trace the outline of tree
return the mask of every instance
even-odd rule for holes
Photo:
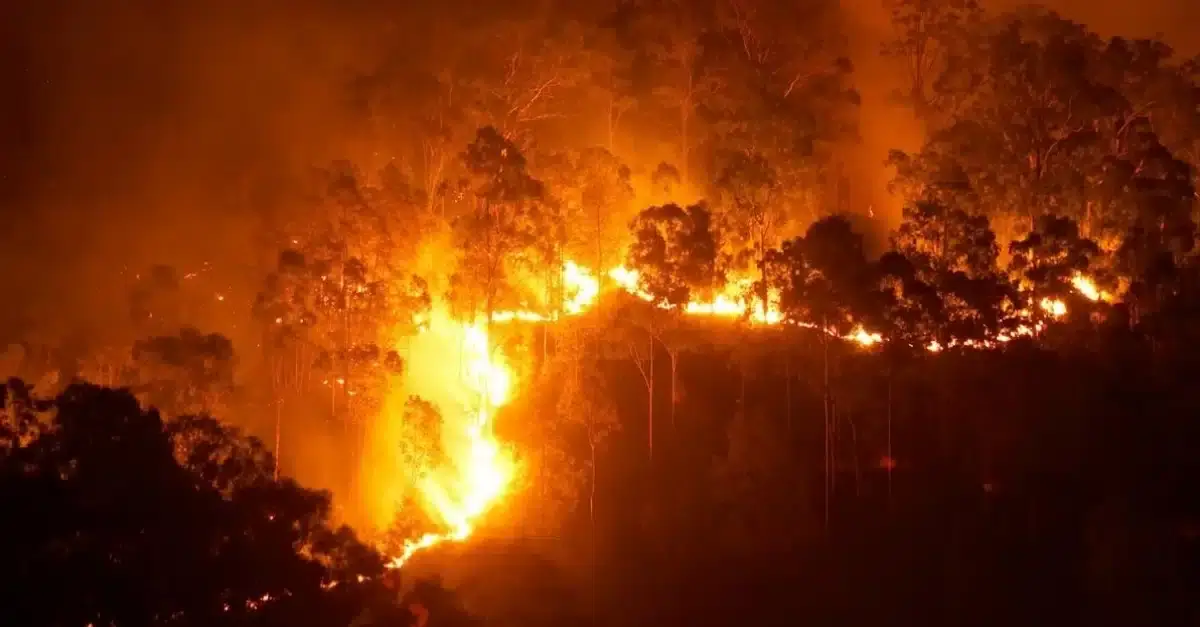
[[[761,154],[733,153],[727,160],[715,183],[723,210],[719,216],[722,232],[727,243],[733,246],[733,267],[739,269],[754,267],[759,270],[761,286],[757,298],[765,308],[767,301],[765,268],[767,252],[775,247],[779,232],[786,224],[787,215],[780,203],[779,185],[775,171]]]
[[[619,253],[627,237],[625,226],[628,222],[633,193],[630,169],[610,152],[602,148],[589,148],[581,151],[551,155],[540,162],[538,178],[545,183],[548,193],[557,201],[565,231],[564,256],[593,268],[598,277],[619,262]]]
[[[776,185],[773,202],[791,221],[808,222],[831,211],[848,211],[848,187],[843,175],[839,146],[857,137],[859,95],[853,84],[853,70],[837,4],[826,0],[780,1],[723,0],[717,3],[711,32],[703,41],[703,60],[710,88],[698,111],[707,131],[699,143],[710,178],[719,180],[732,152],[750,159],[764,158],[770,165]]]
[[[561,417],[582,432],[587,448],[588,495],[589,553],[591,572],[591,594],[594,614],[595,610],[597,573],[596,530],[597,475],[599,466],[600,454],[610,435],[621,428],[616,409],[611,400],[612,396],[601,372],[600,352],[595,338],[588,338],[584,332],[574,337],[576,345],[566,347],[564,354],[572,356],[571,363],[565,370],[557,408]]]
[[[952,117],[984,79],[962,58],[970,52],[983,15],[975,0],[886,0],[895,37],[882,46],[882,54],[902,64],[906,84],[899,95],[921,120],[933,127]]]
[[[919,281],[936,289],[940,300],[937,345],[945,346],[952,341],[983,341],[1011,328],[1016,323],[1013,316],[1020,307],[1016,291],[996,265],[999,247],[986,217],[970,215],[959,209],[949,210],[935,203],[925,202],[904,210],[904,221],[893,236],[893,245],[913,266]]]
[[[652,196],[657,204],[672,204],[678,202],[682,191],[682,179],[678,168],[671,164],[664,162],[659,162],[650,174],[649,182],[653,191]]]
[[[638,102],[637,94],[634,89],[637,75],[635,62],[638,57],[634,49],[626,45],[626,41],[615,28],[606,28],[617,23],[616,15],[610,15],[598,21],[603,28],[591,35],[598,41],[589,46],[591,54],[588,64],[592,67],[591,82],[602,99],[606,133],[606,147],[609,153],[617,154],[617,137],[626,114],[634,110]]]
[[[1079,227],[1073,220],[1050,215],[1045,215],[1038,218],[1032,231],[1022,240],[1011,242],[1009,246],[1011,257],[1009,272],[1016,275],[1017,280],[1029,288],[1037,303],[1044,298],[1060,300],[1069,299],[1076,290],[1075,283],[1079,277],[1095,278],[1091,270],[1100,261],[1101,251],[1093,241],[1082,236]]]
[[[456,240],[462,252],[458,267],[451,280],[451,300],[464,315],[484,314],[489,335],[494,312],[515,299],[519,284],[514,281],[514,273],[535,266],[539,227],[543,217],[540,204],[544,196],[543,184],[527,173],[525,159],[515,145],[490,126],[480,130],[462,157],[470,178],[463,183],[470,198],[469,208],[455,221]]]
[[[893,237],[893,247],[915,264],[926,277],[936,273],[961,272],[973,277],[983,276],[995,272],[999,251],[995,235],[991,230],[986,217],[970,215],[960,209],[949,209],[933,202],[919,202],[904,209],[902,223]]]
[[[1077,220],[1083,233],[1108,251],[1117,247],[1125,229],[1132,225],[1133,213],[1125,203],[1126,159],[1142,162],[1151,144],[1161,146],[1149,117],[1156,106],[1147,93],[1178,94],[1176,102],[1185,103],[1190,95],[1181,82],[1186,70],[1163,67],[1164,52],[1147,43],[1132,47],[1123,40],[1104,41],[1084,27],[1046,11],[1033,9],[997,17],[968,35],[973,43],[955,61],[980,80],[956,85],[952,69],[943,70],[944,84],[953,86],[963,102],[954,116],[931,133],[919,154],[895,153],[890,158],[898,173],[892,186],[910,202],[928,201],[989,217],[1000,230],[1019,237],[1030,230],[1038,215],[1052,214]],[[1183,115],[1171,106],[1171,112],[1159,111],[1165,131],[1182,138],[1194,112]],[[1170,142],[1185,151],[1188,139]]]
[[[204,334],[194,329],[184,328],[176,335],[152,337],[135,343],[132,350],[132,358],[136,368],[134,388],[145,404],[158,408],[169,416],[222,413],[227,408],[235,388],[234,377],[235,362],[232,342],[220,334]]]
[[[498,54],[489,55],[500,67],[493,69],[499,80],[491,80],[483,93],[491,97],[486,107],[490,114],[490,122],[500,129],[504,136],[518,144],[527,145],[531,137],[531,125],[567,116],[566,96],[584,84],[588,78],[586,57],[582,47],[583,34],[569,24],[557,24],[536,20],[511,20],[491,25],[492,41],[501,45]]]
[[[715,231],[710,211],[703,205],[694,205],[684,208],[672,204],[646,208],[630,224],[634,239],[628,253],[628,267],[637,272],[639,289],[657,309],[648,312],[645,326],[650,339],[645,354],[640,350],[636,341],[630,342],[630,351],[642,375],[648,391],[648,420],[650,453],[653,457],[654,352],[655,339],[668,351],[671,361],[671,419],[673,425],[676,396],[677,349],[665,343],[662,338],[664,321],[659,320],[661,309],[667,309],[672,318],[688,306],[694,294],[708,295],[712,289],[724,285],[724,271],[718,259],[720,247],[719,234]]]
[[[936,287],[922,280],[915,265],[900,252],[890,251],[877,260],[874,271],[878,285],[879,307],[869,313],[880,316],[867,324],[868,328],[880,329],[887,341],[887,346],[902,351],[907,348],[923,349],[936,340],[944,322],[944,304]]]
[[[18,453],[27,450],[45,429],[47,420],[43,414],[51,408],[50,404],[35,397],[33,387],[18,379],[13,378],[8,380],[3,388],[0,388],[0,407],[4,410],[3,419],[0,423],[0,459],[7,461],[18,461]]]
[[[301,399],[321,385],[326,391],[330,416],[340,418],[350,439],[347,449],[357,458],[365,434],[364,423],[380,406],[388,378],[402,373],[404,364],[397,351],[390,348],[392,340],[415,333],[433,305],[426,282],[418,276],[395,272],[385,263],[370,265],[362,259],[386,255],[386,251],[336,259],[309,256],[297,250],[287,249],[280,254],[275,270],[268,275],[254,303],[253,314],[263,334],[262,344],[269,369],[271,400],[275,410],[275,456],[280,456],[286,398]],[[313,254],[323,254],[318,247]]]
[[[702,60],[703,46],[702,39],[706,25],[710,23],[711,2],[694,3],[677,0],[635,0],[630,3],[637,16],[631,23],[638,39],[642,42],[654,69],[660,78],[655,93],[666,110],[675,112],[679,171],[681,185],[686,191],[692,184],[694,117],[697,107],[713,87],[710,81],[713,76],[707,72]]]
[[[823,369],[824,455],[824,519],[828,528],[835,461],[833,445],[835,419],[830,381],[830,336],[843,337],[851,332],[856,322],[856,313],[866,311],[870,284],[869,267],[865,259],[861,235],[854,232],[848,220],[841,216],[832,216],[813,223],[803,237],[785,241],[780,249],[769,254],[768,263],[772,268],[768,275],[775,279],[780,298],[780,310],[786,322],[817,328],[820,333]]]
[[[284,403],[287,394],[300,395],[308,389],[316,354],[309,335],[317,322],[316,303],[317,296],[307,261],[302,253],[288,249],[280,253],[275,270],[267,276],[263,288],[256,296],[252,311],[262,333],[262,345],[269,371],[271,402],[274,407],[274,455],[277,462],[283,457],[282,444]]]
[[[334,529],[329,522],[329,496],[272,478],[273,464],[259,443],[207,419],[184,419],[167,429],[155,411],[142,411],[130,393],[77,383],[54,400],[51,427],[16,450],[5,451],[0,466],[0,500],[22,504],[23,516],[5,519],[3,549],[12,568],[5,570],[1,595],[10,615],[26,626],[105,622],[149,625],[167,618],[182,625],[242,624],[253,617],[308,625],[345,616],[347,597],[323,592],[329,582],[380,575],[383,563],[377,554],[359,543],[347,529]],[[16,455],[24,464],[8,464]]]
[[[780,308],[787,320],[803,324],[816,325],[824,332],[844,335],[853,328],[856,312],[861,310],[867,287],[868,268],[864,254],[861,235],[854,232],[848,220],[840,216],[832,216],[813,223],[802,237],[784,242],[782,248],[775,252],[771,261],[777,268],[775,275],[779,281]]]
[[[703,205],[693,205],[686,208],[670,204],[646,208],[629,225],[635,239],[628,253],[628,266],[638,273],[640,288],[645,291],[656,305],[668,307],[683,307],[695,293],[703,293],[723,284],[723,270],[718,264],[719,241],[713,227],[711,212]]]
[[[811,533],[813,521],[806,503],[803,475],[795,453],[791,450],[789,438],[783,436],[765,415],[748,415],[744,409],[733,416],[726,430],[726,452],[715,459],[713,483],[722,514],[717,545],[743,558],[746,554],[765,553],[777,555],[783,551],[795,550]]]
[[[1113,177],[1125,182],[1127,212],[1131,215],[1131,226],[1126,232],[1115,255],[1116,267],[1132,280],[1131,297],[1138,310],[1151,311],[1157,308],[1166,295],[1177,290],[1177,269],[1185,255],[1191,253],[1195,245],[1196,224],[1192,216],[1196,205],[1192,170],[1186,163],[1174,158],[1152,133],[1144,132],[1132,141],[1130,163],[1136,159],[1138,167],[1132,170],[1127,165],[1117,166]]]

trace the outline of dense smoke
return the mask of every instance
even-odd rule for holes
[[[863,97],[861,112],[861,143],[856,154],[857,170],[856,184],[860,187],[856,210],[863,211],[869,208],[893,227],[899,220],[901,201],[887,192],[887,184],[892,174],[882,165],[889,149],[915,150],[919,146],[924,132],[909,110],[895,101],[894,92],[901,87],[895,65],[879,54],[882,43],[895,34],[881,0],[848,0],[841,5],[847,14],[856,72],[856,84]],[[1092,2],[1085,0],[1051,0],[1038,4],[1061,14],[1066,18],[1084,23],[1103,36],[1148,37],[1160,36],[1182,56],[1197,53],[1195,41],[1186,30],[1200,15],[1200,6],[1186,0],[1154,0],[1137,4]],[[1020,0],[983,0],[980,4],[988,11],[1007,11],[1029,4]]]
[[[186,323],[229,336],[238,348],[239,368],[249,369],[257,338],[237,303],[251,302],[278,250],[267,244],[272,227],[295,212],[309,169],[344,157],[369,171],[407,149],[403,131],[387,132],[359,96],[364,77],[402,82],[408,69],[402,61],[416,49],[431,55],[455,54],[443,38],[487,23],[502,16],[527,17],[544,8],[538,3],[445,3],[433,10],[401,2],[269,2],[169,3],[121,0],[100,4],[76,0],[63,3],[7,3],[3,9],[4,47],[0,68],[7,94],[0,107],[5,149],[0,153],[0,205],[5,215],[0,261],[8,269],[6,292],[17,305],[4,309],[5,344],[33,333],[95,346],[128,323],[128,290],[153,263],[173,266],[180,275],[197,275],[222,297],[190,312]],[[882,164],[888,148],[915,148],[923,134],[908,110],[892,103],[896,72],[879,54],[880,44],[892,34],[887,12],[873,0],[843,4],[839,20],[854,69],[850,79],[861,96],[856,137],[845,137],[837,150],[846,156],[847,204],[841,208],[863,216],[870,246],[880,248],[885,227],[899,222],[898,202],[885,191],[891,174]],[[660,123],[630,114],[614,135],[603,124],[595,102],[573,107],[578,115],[547,125],[540,145],[610,145],[627,164],[642,172],[670,159],[673,139]],[[1105,32],[1173,35],[1185,23],[1190,4],[1163,1],[1120,10],[1066,2],[1058,9]],[[296,452],[309,460],[300,472],[321,486],[345,481],[321,459],[330,435],[316,431],[295,439]],[[598,19],[604,8],[575,7],[581,17]],[[653,202],[652,194],[640,185],[637,202]],[[407,90],[397,87],[388,97],[403,100]]]
[[[4,48],[0,68],[6,94],[0,112],[4,148],[0,152],[0,202],[6,215],[4,264],[25,269],[16,280],[19,293],[39,292],[42,318],[70,303],[96,305],[112,295],[91,293],[81,285],[102,285],[122,268],[163,261],[187,265],[217,258],[232,265],[260,261],[254,234],[264,211],[284,211],[283,189],[308,166],[338,157],[359,157],[350,130],[359,119],[346,90],[353,72],[373,65],[399,31],[424,22],[404,2],[270,2],[166,3],[120,0],[100,4],[75,0],[57,3],[6,3],[0,11]],[[896,207],[884,191],[888,174],[880,165],[889,147],[911,148],[921,133],[905,110],[887,104],[894,74],[878,54],[879,43],[890,33],[886,14],[875,0],[855,0],[843,4],[855,66],[855,83],[862,94],[861,145],[855,148],[853,204],[856,211]],[[1050,6],[1105,33],[1148,36],[1159,32],[1187,52],[1183,30],[1199,9],[1184,0],[1158,0],[1130,5],[1058,0]],[[599,130],[575,126],[574,130],[599,136]],[[639,153],[650,147],[640,131]],[[1018,3],[992,0],[999,9]]]

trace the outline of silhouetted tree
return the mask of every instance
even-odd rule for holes
[[[53,401],[53,419],[38,437],[4,453],[0,465],[0,500],[20,505],[24,515],[5,519],[2,542],[10,566],[2,573],[5,605],[10,616],[26,626],[88,623],[213,625],[284,621],[296,624],[324,624],[347,617],[346,597],[325,594],[329,582],[378,577],[383,560],[346,530],[329,524],[329,495],[303,489],[290,480],[273,480],[273,463],[259,443],[209,419],[181,419],[168,428],[154,411],[143,411],[129,393],[77,383]],[[5,408],[20,412],[27,402],[18,394],[5,396]]]

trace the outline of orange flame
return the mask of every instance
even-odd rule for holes
[[[1110,302],[1112,299],[1112,295],[1099,289],[1093,280],[1087,277],[1077,273],[1072,279],[1072,284],[1076,291],[1091,301],[1097,301]]]
[[[443,420],[451,430],[446,446],[449,461],[448,468],[435,469],[420,480],[417,487],[425,501],[448,531],[430,533],[406,542],[400,555],[391,560],[389,568],[399,568],[416,552],[443,542],[464,540],[472,533],[475,522],[505,493],[515,473],[515,462],[510,453],[495,439],[492,427],[495,410],[509,401],[513,385],[513,372],[507,363],[494,352],[483,321],[457,325],[438,311],[429,330],[457,341],[461,350],[462,366],[456,385],[464,396],[467,407],[462,416],[444,415]]]
[[[390,568],[399,568],[419,551],[444,542],[462,541],[469,537],[478,518],[503,497],[515,474],[515,463],[511,455],[491,434],[494,411],[509,401],[514,385],[512,368],[495,354],[482,319],[470,324],[453,323],[440,309],[430,318],[419,321],[423,333],[441,333],[457,339],[463,352],[464,367],[455,386],[475,401],[460,429],[458,445],[450,447],[451,468],[427,475],[418,484],[418,490],[448,531],[427,534],[406,543],[401,554],[390,562]],[[784,322],[776,291],[768,294],[766,304],[750,297],[750,279],[731,281],[709,300],[694,300],[679,308],[687,315],[746,319],[755,324],[778,325]],[[493,312],[493,323],[554,321],[561,315],[579,315],[589,310],[599,297],[601,285],[593,271],[568,260],[563,265],[562,284],[565,291],[561,311],[545,314],[523,310]],[[646,302],[653,299],[641,286],[638,271],[616,266],[606,274],[616,287]],[[950,342],[950,346],[986,347],[1039,332],[1044,326],[1041,322],[1019,326],[1014,332],[983,341]],[[825,328],[823,332],[867,348],[883,342],[882,335],[859,326],[846,336]],[[1090,278],[1076,274],[1071,283],[1080,294],[1092,301],[1108,300],[1111,296],[1099,290]],[[1068,306],[1059,299],[1042,299],[1037,305],[1053,319],[1066,315]],[[925,349],[937,353],[947,348],[935,341]],[[819,329],[815,324],[800,324],[805,327]]]

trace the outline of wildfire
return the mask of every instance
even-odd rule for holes
[[[503,496],[513,477],[516,464],[508,451],[495,439],[492,428],[495,411],[509,402],[514,385],[514,372],[508,363],[493,349],[485,320],[455,324],[444,311],[436,310],[433,315],[420,321],[421,335],[438,338],[431,348],[430,361],[445,363],[450,341],[457,345],[462,361],[457,378],[450,385],[461,409],[461,416],[443,415],[443,422],[451,428],[453,441],[447,443],[449,467],[425,474],[416,484],[421,495],[446,530],[439,533],[428,533],[405,543],[401,554],[393,559],[388,567],[399,568],[417,552],[441,543],[462,541],[470,536],[478,519]],[[784,321],[776,293],[768,293],[765,303],[751,296],[749,280],[734,280],[708,300],[694,300],[679,308],[687,315],[746,319],[756,324],[777,325]],[[600,295],[601,281],[589,269],[567,260],[562,271],[563,300],[559,312],[545,313],[523,310],[493,312],[492,323],[554,321],[561,315],[579,315],[590,309]],[[608,280],[619,289],[648,302],[653,298],[641,288],[639,274],[633,270],[617,266],[607,273]],[[962,342],[962,346],[989,346],[1039,332],[1045,323],[1031,321],[1012,332],[983,342]],[[883,337],[860,326],[845,336],[827,328],[822,331],[867,348],[883,342]],[[1071,283],[1077,292],[1092,301],[1109,300],[1109,295],[1099,290],[1091,279],[1077,274]],[[1051,318],[1060,318],[1068,312],[1064,301],[1049,298],[1038,301],[1039,308]],[[932,342],[925,349],[936,353],[948,347]],[[817,325],[801,324],[817,330]]]
[[[436,312],[427,333],[437,336],[435,342],[443,348],[450,342],[456,343],[460,351],[461,363],[457,380],[449,384],[459,395],[460,415],[443,414],[443,423],[450,428],[445,444],[450,467],[435,469],[418,481],[417,489],[446,531],[428,534],[406,542],[400,555],[392,559],[389,568],[399,568],[415,553],[443,542],[464,540],[472,534],[474,522],[504,494],[514,475],[515,464],[511,454],[493,437],[494,412],[509,401],[513,385],[513,372],[507,363],[494,352],[484,320],[455,324],[442,312]],[[443,349],[439,359],[445,364],[447,354]]]
[[[1064,302],[1057,299],[1053,299],[1043,298],[1039,304],[1043,311],[1056,319],[1065,315],[1067,310]]]
[[[566,314],[572,315],[584,312],[594,303],[598,296],[600,288],[599,280],[586,268],[580,266],[573,261],[567,260],[564,265],[563,272],[563,282],[566,293],[566,298],[563,309]]]
[[[1089,278],[1077,273],[1072,279],[1072,284],[1076,291],[1091,301],[1102,301],[1106,302],[1110,301],[1112,297],[1109,293],[1099,290],[1094,281]]]
[[[766,303],[751,304],[753,299],[747,298],[753,281],[746,279],[742,279],[728,282],[721,291],[708,300],[691,300],[682,307],[685,313],[690,315],[738,318],[749,316],[751,321],[761,324],[779,324],[784,319],[776,304],[777,295],[769,295]],[[652,296],[641,289],[639,272],[622,267],[616,267],[609,271],[608,276],[619,288],[632,295],[648,302],[653,300]],[[660,305],[664,308],[671,308],[667,305]]]

